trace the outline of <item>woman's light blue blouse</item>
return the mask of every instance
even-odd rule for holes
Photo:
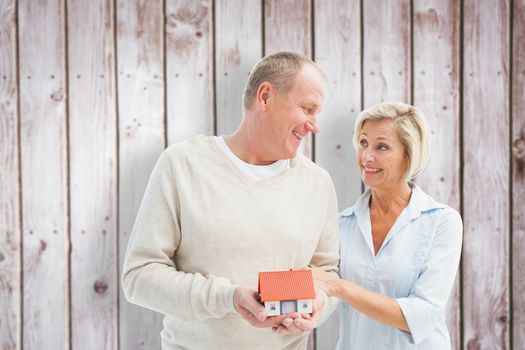
[[[355,310],[349,305],[342,303],[340,338],[337,349],[373,350],[386,349],[390,350],[405,349],[445,350],[451,348],[449,335],[445,322],[445,308],[457,271],[461,252],[462,238],[462,221],[460,215],[452,208],[435,201],[414,184],[410,183],[412,194],[408,205],[401,213],[385,239],[378,253],[374,255],[369,209],[370,189],[363,194],[355,205],[343,211],[340,218],[341,240],[341,256],[340,269],[342,278],[353,282],[372,291],[395,298],[399,305],[410,329],[410,333],[382,324]]]

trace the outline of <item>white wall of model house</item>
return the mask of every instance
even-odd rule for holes
[[[268,301],[264,303],[266,311],[268,316],[274,316],[289,313],[295,312],[302,313],[312,313],[312,299],[306,300],[298,300],[276,301]]]

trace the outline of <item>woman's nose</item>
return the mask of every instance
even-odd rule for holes
[[[363,152],[363,159],[366,161],[373,161],[374,159],[374,155],[372,151],[368,149],[365,149]]]

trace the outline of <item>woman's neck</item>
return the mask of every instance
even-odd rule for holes
[[[372,192],[370,200],[370,210],[375,211],[381,214],[398,213],[404,209],[408,204],[411,198],[412,190],[406,181],[402,185],[389,188],[372,188],[371,192]]]

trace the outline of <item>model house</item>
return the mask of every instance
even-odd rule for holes
[[[311,313],[313,300],[315,297],[315,292],[311,270],[290,270],[288,271],[260,272],[259,275],[258,290],[261,301],[264,305],[268,316],[272,316],[294,312],[303,313]]]

